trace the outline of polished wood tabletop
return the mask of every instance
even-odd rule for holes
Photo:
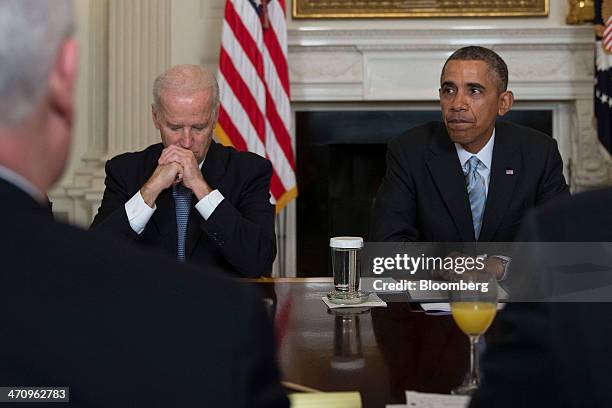
[[[450,315],[431,315],[424,312],[418,305],[404,302],[388,302],[388,307],[365,310],[345,309],[330,311],[320,299],[334,287],[331,278],[283,279],[271,279],[267,278],[255,284],[265,292],[270,313],[274,315],[278,346],[279,360],[284,381],[323,391],[360,391],[364,408],[374,408],[393,403],[405,403],[404,391],[409,390],[436,393],[447,393],[461,383],[468,367],[469,357],[467,337],[458,329]]]

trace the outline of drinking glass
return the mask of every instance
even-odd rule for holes
[[[468,336],[470,344],[470,367],[463,384],[452,390],[452,394],[463,395],[470,395],[480,386],[480,379],[479,364],[476,346],[480,336],[484,334],[494,320],[497,308],[497,282],[494,274],[485,270],[474,269],[460,274],[455,272],[451,273],[451,282],[454,286],[449,294],[452,315],[459,328]]]
[[[359,237],[345,237],[335,237],[330,239],[332,267],[334,279],[334,290],[328,294],[329,301],[338,304],[357,304],[365,302],[369,295],[359,290],[360,282],[360,259],[359,254],[363,246],[363,238]]]

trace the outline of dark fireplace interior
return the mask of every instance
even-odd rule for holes
[[[406,130],[432,120],[440,120],[440,112],[435,110],[425,111],[412,110],[408,111],[349,111],[296,111],[297,171],[299,194],[297,201],[297,252],[296,273],[298,277],[331,276],[331,268],[329,258],[329,237],[344,235],[361,236],[367,240],[371,213],[376,193],[386,169],[385,159],[386,143]],[[504,119],[525,125],[551,135],[553,114],[552,110],[515,110],[508,113]]]

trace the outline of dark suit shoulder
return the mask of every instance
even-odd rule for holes
[[[231,159],[255,165],[263,165],[270,162],[267,159],[255,153],[248,151],[238,151],[233,147],[229,146],[219,145],[219,148],[227,154],[228,154]]]
[[[212,266],[193,268],[156,254],[54,221],[28,209],[15,208],[14,217],[0,217],[0,230],[11,237],[10,244],[0,248],[6,271],[17,270],[21,273],[5,273],[0,276],[0,305],[15,312],[4,317],[3,326],[11,328],[2,343],[17,356],[27,355],[30,360],[2,358],[12,370],[4,370],[1,379],[4,383],[30,384],[51,383],[71,384],[71,398],[87,397],[88,401],[101,401],[99,406],[112,406],[110,401],[118,395],[149,403],[148,393],[162,384],[173,392],[156,395],[161,405],[199,406],[248,406],[244,401],[258,400],[251,406],[286,406],[274,361],[272,330],[263,309],[260,295],[251,288],[225,277]],[[101,383],[111,384],[109,393],[92,387]],[[35,326],[25,327],[22,322],[39,319]],[[233,368],[217,372],[210,369],[219,365]],[[38,345],[42,340],[53,353],[49,354]],[[220,393],[218,389],[233,389],[236,394]],[[136,376],[141,380],[124,388]],[[271,402],[267,405],[260,401],[267,396]],[[95,350],[96,358],[91,359],[91,350]]]
[[[7,249],[0,251],[9,264],[13,259],[23,259],[33,251],[38,254],[35,261],[45,266],[41,279],[48,279],[50,283],[59,284],[58,290],[66,290],[61,284],[64,279],[54,279],[53,275],[61,275],[75,284],[71,288],[79,288],[74,294],[82,290],[101,291],[106,283],[112,284],[116,282],[123,288],[127,286],[137,289],[148,284],[148,296],[153,300],[156,296],[150,291],[176,295],[178,289],[210,304],[228,305],[240,296],[244,296],[244,289],[228,278],[226,273],[213,266],[208,266],[204,275],[200,268],[178,264],[174,259],[115,240],[94,231],[88,231],[51,219],[44,210],[33,211],[24,205],[20,205],[13,210],[14,217],[4,217],[0,219],[0,230],[13,237],[14,243],[27,242],[29,245],[17,245],[18,251],[24,251],[23,255],[12,253]],[[163,288],[170,282],[176,285],[174,292],[169,288]],[[6,200],[2,208],[7,208],[11,201]],[[18,195],[14,194],[10,197],[14,203]],[[209,303],[211,297],[215,300]]]
[[[587,242],[591,241],[604,242],[612,241],[612,229],[607,226],[612,225],[612,212],[609,204],[612,200],[612,188],[608,188],[581,193],[565,199],[551,201],[539,207],[535,213],[530,214],[532,223],[537,223],[539,239],[543,241],[566,241]]]
[[[187,304],[197,304],[204,308],[212,307],[216,310],[248,308],[259,302],[257,295],[249,288],[232,281],[225,272],[212,265],[207,266],[202,274],[202,269],[188,264],[178,264],[171,258],[142,249],[135,245],[120,243],[94,231],[85,231],[60,222],[44,222],[42,220],[37,223],[39,227],[39,238],[44,241],[46,237],[61,237],[59,244],[55,246],[52,263],[59,270],[66,271],[81,290],[89,287],[94,291],[98,290],[95,286],[100,284],[100,279],[110,282],[119,282],[128,294],[130,289],[137,290],[143,299],[153,301],[161,296],[171,296],[167,299],[175,306],[188,309]],[[77,270],[80,274],[70,274]],[[87,254],[82,256],[73,254]]]
[[[394,151],[402,151],[411,155],[421,155],[425,149],[431,144],[432,138],[437,137],[442,137],[447,134],[444,124],[441,122],[429,122],[422,125],[409,129],[391,141],[388,146],[389,150]]]
[[[253,175],[267,171],[271,171],[271,164],[269,160],[255,153],[246,151],[237,151],[234,147],[224,146],[219,144],[219,149],[221,149],[222,153],[228,156],[229,165],[236,169],[244,170],[248,172],[253,172]]]
[[[407,130],[397,137],[392,140],[389,145],[398,146],[396,145],[427,143],[433,135],[446,134],[446,130],[444,125],[442,122],[432,121]]]
[[[515,142],[517,142],[530,148],[543,148],[548,149],[551,145],[555,143],[554,139],[549,135],[532,128],[507,121],[502,121],[500,120],[496,122],[496,135],[503,135],[511,138]]]

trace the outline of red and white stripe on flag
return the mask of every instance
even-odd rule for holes
[[[218,140],[225,145],[231,145],[242,151],[250,151],[267,158],[271,161],[273,168],[270,191],[279,212],[289,202],[297,196],[294,151],[290,134],[291,120],[289,78],[287,60],[287,41],[285,7],[285,0],[226,0],[218,76],[221,101],[218,123],[215,132]]]
[[[607,52],[611,53],[612,51],[612,16],[610,17],[609,17],[605,24],[603,38],[602,36],[602,41],[603,47]]]

